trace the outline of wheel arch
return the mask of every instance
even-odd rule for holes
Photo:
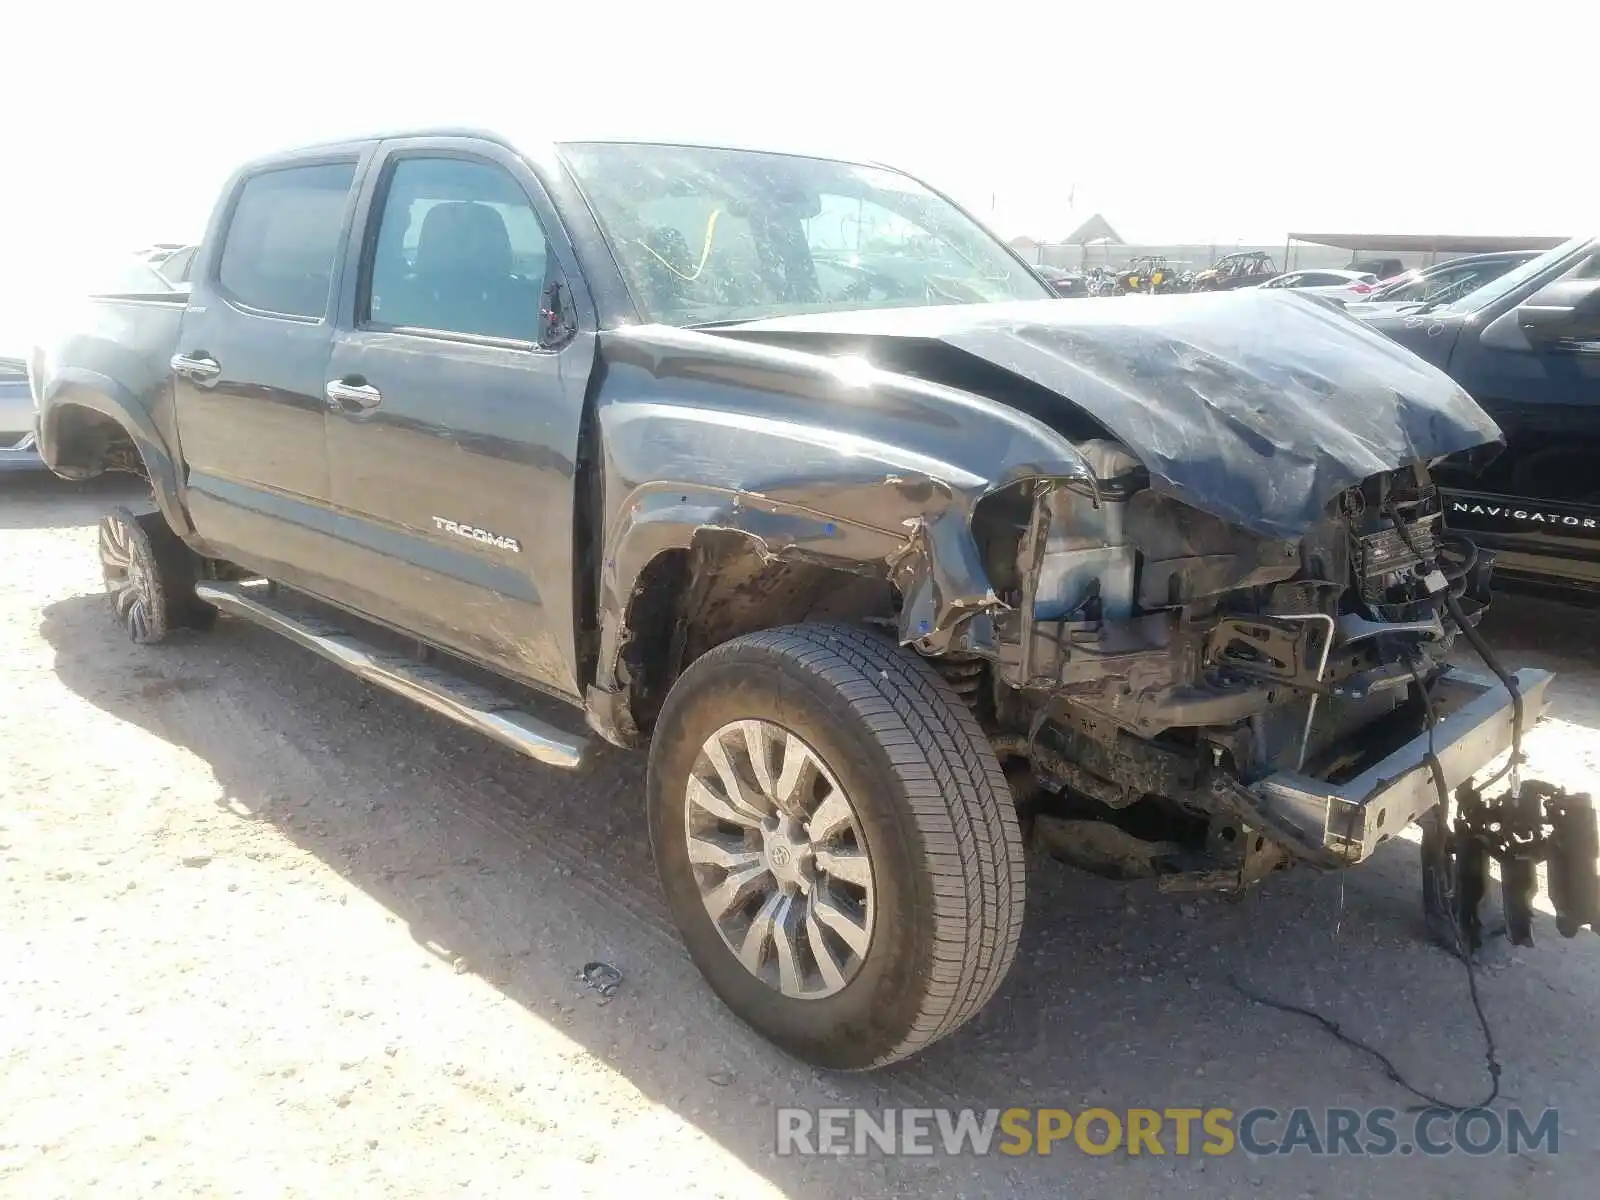
[[[889,529],[821,513],[808,507],[722,489],[653,485],[634,496],[599,565],[599,622],[594,679],[585,694],[589,725],[606,740],[625,748],[635,747],[649,730],[667,690],[690,662],[724,642],[762,629],[820,619],[876,622],[925,655],[1000,656],[993,616],[1005,607],[995,589],[979,530],[990,507],[1026,493],[1034,476],[1024,475],[982,494],[975,504],[935,481],[892,478],[880,484]]]
[[[50,390],[42,400],[39,444],[42,457],[53,472],[67,479],[90,479],[109,471],[121,470],[140,475],[150,483],[157,507],[174,531],[187,539],[194,531],[181,502],[178,469],[151,417],[128,390],[107,376],[80,369],[65,369],[51,383]]]
[[[839,523],[810,513],[767,513],[788,535],[781,539],[739,526],[655,520],[644,522],[603,564],[601,626],[596,681],[587,694],[590,724],[613,744],[634,747],[649,730],[669,688],[686,666],[709,650],[746,633],[812,619],[894,620],[897,590],[890,559],[904,541],[875,530],[855,529],[843,535],[857,544],[851,554],[824,554],[802,548],[810,537],[839,537]]]

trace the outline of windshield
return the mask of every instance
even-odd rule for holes
[[[1492,304],[1590,243],[1593,239],[1587,236],[1574,238],[1485,283],[1443,305],[1432,305],[1436,310],[1463,314],[1476,312]]]
[[[586,195],[639,307],[648,320],[681,326],[853,309],[1052,298],[1053,293],[986,231],[948,202],[904,175],[881,168],[797,156],[693,147],[613,143],[564,144],[562,155]]]

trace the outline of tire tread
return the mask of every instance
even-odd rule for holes
[[[932,665],[869,629],[846,624],[808,624],[775,628],[739,637],[710,651],[693,665],[713,665],[717,659],[765,654],[789,660],[828,684],[883,749],[904,791],[933,895],[933,951],[918,1011],[898,1043],[881,1052],[872,1065],[881,1066],[909,1056],[950,1033],[974,1016],[993,997],[1013,962],[1025,908],[1025,865],[1019,824],[1009,787],[974,713]]]

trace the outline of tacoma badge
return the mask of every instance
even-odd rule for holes
[[[497,534],[481,528],[435,516],[431,519],[439,530],[515,553],[520,553],[521,548],[519,540],[508,536]]]

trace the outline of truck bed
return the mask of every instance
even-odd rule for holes
[[[175,349],[188,297],[187,293],[101,295],[89,297],[60,324],[67,332],[35,361],[35,391],[41,398],[55,397],[78,386],[134,400],[161,426],[171,419],[171,373],[169,361]],[[48,422],[39,432],[39,450],[45,465],[65,476],[75,474],[70,464],[61,461],[61,440]]]

